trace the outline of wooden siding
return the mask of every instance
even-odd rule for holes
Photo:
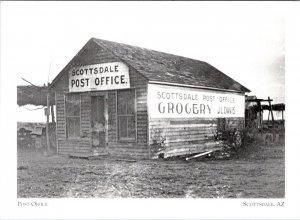
[[[81,137],[82,139],[91,140],[91,135],[92,137],[90,130],[91,132],[91,97],[89,93],[82,93],[81,96],[80,116],[80,131]]]
[[[148,140],[147,135],[148,124],[147,103],[147,86],[146,79],[141,76],[131,67],[129,72],[130,78],[131,89],[135,89],[136,93],[136,125],[137,139],[131,142],[121,141],[118,140],[117,112],[117,91],[108,91],[108,114],[109,115],[108,122],[108,148],[110,155],[118,157],[141,158],[149,158]]]
[[[64,93],[56,93],[55,98],[56,96],[56,102],[57,120],[57,129],[56,127],[57,133],[57,140],[62,140],[66,139],[66,123],[65,106],[65,98]]]
[[[65,93],[56,93],[57,118],[57,134],[58,154],[65,155],[73,155],[77,156],[82,155],[87,155],[91,154],[91,143],[90,122],[91,100],[91,96],[87,93],[77,94],[81,96],[80,115],[81,116],[80,123],[80,137],[76,138],[68,138],[66,134],[66,125],[65,102]]]
[[[80,124],[81,128],[80,132],[81,136],[76,139],[68,139],[66,136],[66,121],[64,96],[68,91],[68,73],[69,69],[75,66],[87,65],[92,64],[122,61],[120,59],[104,49],[94,45],[94,42],[90,42],[85,47],[85,49],[80,51],[77,56],[74,57],[63,71],[65,72],[57,82],[53,88],[56,92],[57,119],[58,153],[66,155],[87,155],[92,154],[91,145],[92,147],[90,130],[91,128],[91,97],[89,92],[81,93],[81,117]],[[117,121],[116,94],[117,91],[107,91],[108,117],[108,144],[107,148],[110,155],[115,156],[139,158],[149,158],[149,154],[147,132],[148,127],[147,122],[148,117],[147,110],[147,80],[133,68],[129,66],[130,87],[136,91],[136,116],[137,140],[133,142],[121,142],[118,140]]]
[[[136,140],[131,142],[122,142],[118,140],[117,111],[117,91],[106,91],[107,98],[108,126],[107,124],[108,153],[112,156],[128,158],[149,158],[150,153],[149,145],[155,140],[155,132],[165,139],[164,143],[166,147],[166,156],[170,156],[209,150],[210,149],[215,149],[219,147],[219,143],[214,141],[213,136],[216,132],[219,126],[218,119],[205,119],[201,118],[191,119],[152,119],[148,123],[147,98],[147,86],[148,80],[138,72],[133,67],[129,66],[130,88],[135,89],[136,99]],[[65,95],[68,91],[68,72],[73,66],[89,65],[93,64],[123,61],[105,49],[98,46],[91,40],[70,62],[64,69],[60,77],[53,87],[56,92],[57,120],[57,135],[58,153],[65,155],[92,155],[91,120],[91,96],[89,92],[81,93],[80,119],[80,137],[73,139],[68,139],[66,135]],[[225,118],[225,129],[240,128],[244,126],[244,118]]]
[[[244,128],[245,126],[245,119],[243,118],[226,118],[225,121],[226,119],[225,125],[225,129],[235,129],[233,128],[240,130]]]
[[[163,142],[162,146],[165,150],[164,156],[167,157],[176,156],[195,153],[199,152],[203,152],[209,150],[213,150],[220,149],[222,143],[214,140],[214,136],[217,132],[219,127],[218,119],[214,118],[210,119],[200,118],[192,119],[181,118],[177,119],[151,119],[149,123],[149,141],[151,154],[151,158],[155,156],[159,150],[160,147],[152,144],[156,142],[159,143]],[[225,129],[231,129],[235,128],[240,129],[244,127],[244,118],[225,118]]]

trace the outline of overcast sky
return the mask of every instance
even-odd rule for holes
[[[38,85],[42,85],[48,81],[48,74],[50,82],[75,55],[91,37],[103,39],[133,45],[206,61],[251,90],[253,94],[260,98],[266,98],[270,96],[277,103],[285,102],[285,23],[283,2],[263,2],[135,2],[1,2],[1,48],[2,58],[1,74],[5,74],[15,78],[16,85],[27,85],[21,78],[22,77]],[[18,121],[44,121],[43,111],[29,112],[22,107],[18,107]]]

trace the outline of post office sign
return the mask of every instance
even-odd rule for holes
[[[129,70],[128,66],[121,62],[114,62],[112,63],[107,63],[82,66],[72,68],[69,72],[69,92],[97,91],[110,90],[123,89],[130,88]]]

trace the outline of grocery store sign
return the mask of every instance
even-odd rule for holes
[[[69,72],[69,92],[76,92],[93,91],[110,90],[123,89],[130,88],[129,71],[128,67],[124,63],[118,62],[114,62],[112,63],[107,63],[82,66],[72,68]]]
[[[148,98],[149,114],[150,118],[202,118],[212,118],[235,117],[244,117],[245,99],[243,94],[230,93],[213,91],[206,91],[198,89],[187,88],[171,86],[165,86],[153,84],[148,84]]]

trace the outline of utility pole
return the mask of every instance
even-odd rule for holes
[[[50,106],[51,112],[50,111],[51,117],[51,122],[54,123],[55,123],[54,110],[54,106],[52,105]]]
[[[47,88],[47,97],[46,95],[47,108],[45,110],[45,114],[47,118],[46,127],[46,138],[47,152],[49,155],[50,151],[50,147],[51,149],[50,142],[50,137],[49,124],[50,108],[50,90],[49,88],[50,84],[48,81]],[[34,85],[34,84],[23,78],[22,79],[33,86],[38,88],[39,89],[43,88],[44,87]],[[52,117],[52,122],[54,122],[53,105],[51,109]],[[51,68],[51,65],[50,66]],[[48,76],[49,78],[49,75]]]
[[[47,119],[46,126],[46,134],[47,148],[47,152],[50,153],[50,141],[49,126],[49,122],[50,106],[50,97],[49,84],[48,82],[47,89],[47,106],[46,115]]]
[[[46,116],[47,115],[46,131],[47,147],[47,151],[49,155],[50,153],[50,147],[51,149],[50,142],[50,138],[49,123],[50,107],[50,92],[49,85],[50,87],[49,78],[51,67],[51,63],[50,61],[49,70],[47,84],[47,112]],[[52,123],[54,122],[53,120],[54,114],[52,114]],[[53,106],[51,106],[51,113],[53,113],[52,110],[53,110]]]

